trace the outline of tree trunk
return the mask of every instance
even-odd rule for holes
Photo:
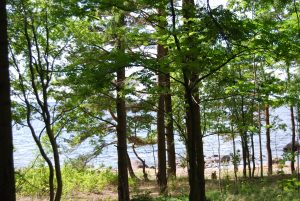
[[[246,148],[246,153],[247,159],[248,169],[248,173],[250,179],[252,177],[251,166],[250,154],[249,149],[248,143],[248,139],[247,137]]]
[[[172,101],[170,87],[170,74],[168,73],[165,77],[166,90],[168,90],[168,92],[165,96],[165,111],[167,115],[166,129],[167,145],[168,165],[168,175],[171,176],[175,176],[176,178],[176,161],[174,135],[173,125],[172,106]]]
[[[190,188],[189,199],[191,201],[206,201],[205,192],[204,162],[202,135],[199,100],[199,88],[196,83],[199,78],[199,73],[194,72],[187,68],[183,68],[182,70],[184,81],[185,94],[186,116],[187,138],[188,171]],[[188,19],[193,18],[195,14],[194,12],[195,4],[193,0],[182,0],[182,6],[183,18]],[[192,54],[185,56],[184,61],[186,65],[191,61],[194,61],[195,59]],[[193,37],[190,37],[190,44],[191,48],[194,44],[193,41]],[[188,26],[190,22],[186,22]]]
[[[200,100],[199,99],[196,93],[191,93],[190,89],[186,87],[185,94],[185,101],[187,105],[186,112],[187,138],[187,146],[188,162],[189,166],[188,167],[189,181],[190,189],[189,200],[194,201],[202,201],[206,200],[205,195],[205,188],[204,167],[203,144],[201,133],[200,120],[200,109],[198,103],[194,101]]]
[[[158,102],[157,119],[157,133],[158,153],[158,166],[157,181],[160,189],[160,193],[163,194],[166,192],[167,185],[166,168],[166,149],[165,136],[164,105],[164,94],[160,93]],[[164,86],[164,75],[159,73],[158,78],[158,86],[159,86],[161,90]],[[158,57],[160,57],[163,53],[164,55],[164,49],[162,46],[158,45]]]
[[[124,88],[125,74],[125,66],[120,66],[117,72],[117,82],[116,87],[117,97],[116,101],[117,117],[117,142],[118,164],[118,201],[129,201],[130,199],[129,191],[128,176],[127,151],[127,131],[126,109],[125,98],[122,94]],[[122,36],[118,36],[117,41],[117,49],[121,51],[125,52],[124,43]],[[117,23],[120,27],[125,25],[125,17],[123,13],[120,13],[120,16],[117,17]]]
[[[10,201],[16,200],[15,191],[14,166],[13,163],[13,141],[12,137],[11,114],[10,86],[9,73],[8,50],[7,22],[6,7],[6,1],[0,1],[0,58],[0,119],[0,180],[0,196],[1,200]]]
[[[252,157],[251,155],[252,169],[251,175],[254,179],[255,170],[256,168],[255,161],[255,152],[254,137],[254,133],[252,130],[250,134],[251,151]],[[255,108],[255,99],[253,98],[251,102],[251,112],[252,126],[255,127],[255,118],[254,114]],[[256,93],[255,91],[254,98]]]
[[[58,147],[56,140],[54,137],[54,134],[51,128],[51,125],[49,120],[48,124],[49,123],[46,127],[49,127],[46,129],[49,137],[53,153],[54,160],[54,164],[55,170],[54,168],[56,179],[56,192],[55,196],[54,201],[59,201],[61,200],[63,184],[62,179],[60,163]],[[47,106],[46,108],[48,108]]]
[[[251,174],[253,178],[254,176],[256,167],[255,164],[255,151],[254,142],[253,135],[254,135],[252,132],[250,138],[251,136],[251,142],[252,156],[251,158],[253,167],[252,168],[252,174]]]
[[[245,177],[246,179],[247,175],[247,154],[246,149],[247,143],[245,139],[244,133],[242,133],[241,136],[242,152],[243,168],[243,177]]]
[[[133,151],[135,155],[141,162],[143,166],[143,173],[144,181],[149,181],[148,176],[148,174],[146,172],[146,165],[145,160],[144,160],[140,157],[139,156],[136,151],[135,148],[135,144],[133,144],[132,147]]]
[[[294,110],[293,106],[290,106],[291,123],[292,129],[292,155],[293,157],[291,163],[291,172],[292,174],[295,173],[295,153],[298,153],[294,151],[297,149],[296,148],[296,130],[295,121],[294,114]]]
[[[54,165],[55,169],[54,168],[56,179],[56,192],[55,196],[54,201],[59,201],[61,200],[63,185],[61,171],[58,146],[55,136],[55,135],[51,126],[51,115],[49,110],[48,99],[48,95],[46,91],[47,90],[43,90],[43,98],[44,102],[41,108],[42,108],[43,120],[45,124],[46,128],[46,132],[48,136],[51,146],[53,154],[54,161]]]
[[[118,200],[121,201],[129,201],[129,187],[128,182],[127,161],[127,143],[126,138],[127,140],[126,131],[126,114],[125,101],[121,94],[122,91],[125,78],[125,69],[120,69],[117,73],[117,98],[116,102],[117,112],[117,141],[118,163]]]
[[[261,131],[261,110],[260,105],[259,103],[258,110],[258,122],[259,132],[258,130],[259,134],[258,132],[259,140],[259,145],[260,161],[260,175],[262,179],[263,177],[263,161],[262,146]]]
[[[132,167],[131,161],[128,152],[127,155],[127,160],[128,170],[129,174],[132,179],[138,180],[138,177],[136,176]]]
[[[268,159],[268,175],[272,175],[272,153],[271,149],[270,132],[270,118],[269,109],[269,105],[266,105],[265,108],[265,114],[266,130],[266,144]]]
[[[232,135],[233,133],[232,137],[233,136],[232,140],[233,144],[233,158],[234,172],[235,180],[235,184],[237,184],[237,180],[238,164],[236,150],[235,138],[233,132]]]
[[[242,115],[241,119],[242,127],[239,129],[241,130],[240,132],[242,141],[242,145],[243,163],[243,176],[245,177],[247,176],[247,165],[248,163],[248,168],[250,167],[249,152],[248,144],[248,140],[247,131],[245,130],[246,126],[246,119],[245,114],[246,116],[244,109],[244,96],[241,96],[241,115]],[[249,169],[249,177],[251,177],[251,168]],[[239,72],[239,73],[241,77],[241,72]]]

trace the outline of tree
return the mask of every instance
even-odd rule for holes
[[[15,192],[14,166],[13,163],[13,147],[11,117],[11,111],[10,88],[9,70],[8,51],[8,44],[7,25],[6,2],[5,0],[1,0],[0,3],[0,60],[0,114],[1,112],[0,119],[0,177],[0,195],[1,199],[8,201],[16,201]]]
[[[58,127],[57,123],[65,114],[65,110],[61,113],[57,111],[58,102],[56,100],[52,101],[56,94],[60,93],[61,90],[54,85],[62,53],[67,47],[67,38],[64,31],[63,18],[57,18],[55,15],[56,9],[51,1],[20,1],[12,1],[9,18],[12,25],[10,28],[10,44],[11,62],[15,69],[14,79],[12,83],[14,87],[14,95],[20,100],[14,102],[15,110],[14,116],[17,116],[16,122],[22,126],[28,127],[42,157],[45,161],[49,170],[48,186],[49,184],[49,197],[50,201],[59,201],[62,195],[63,185],[61,170],[58,139],[64,127]],[[35,127],[34,122],[41,122],[41,128]]]
[[[124,88],[125,76],[125,66],[119,66],[119,69],[117,71],[117,80],[116,87],[117,97],[116,101],[117,115],[117,136],[118,166],[118,201],[130,201],[129,192],[128,176],[127,165],[128,167],[127,160],[127,149],[126,114],[125,102],[123,92]],[[125,51],[124,45],[124,39],[121,35],[117,35],[116,49],[122,53],[126,52]],[[122,11],[120,13],[116,13],[114,17],[116,18],[116,23],[119,28],[125,25],[124,18],[126,17]]]
[[[187,130],[186,141],[188,161],[188,167],[190,191],[190,200],[205,200],[204,160],[203,149],[202,122],[200,112],[200,87],[204,79],[214,74],[244,51],[240,45],[248,36],[249,30],[242,27],[240,21],[231,13],[221,7],[212,10],[209,5],[209,0],[207,7],[196,8],[194,1],[184,0],[182,6],[183,25],[177,28],[176,19],[176,12],[173,1],[170,1],[172,24],[172,32],[173,40],[171,43],[173,46],[173,51],[169,53],[177,63],[175,65],[181,73],[183,81],[179,80],[184,88],[184,101],[186,112],[186,126]],[[221,41],[224,41],[223,45]]]
[[[165,119],[166,115],[165,106],[165,99],[166,101],[165,94],[166,78],[165,74],[160,72],[159,74],[158,72],[158,88],[159,86],[161,92],[160,93],[158,97],[157,119],[157,134],[158,156],[158,168],[157,179],[161,194],[162,193],[166,193],[167,185],[166,163],[166,134]],[[166,55],[167,57],[167,49],[160,44],[158,44],[157,47],[157,58],[159,59],[163,59]],[[161,28],[162,27],[166,26],[165,15],[165,11],[161,9],[158,11],[159,15],[163,17],[165,21],[161,21],[159,24]],[[163,70],[163,67],[159,68]]]
[[[71,62],[65,69],[65,73],[69,75],[63,83],[67,83],[72,90],[68,95],[72,99],[80,105],[79,109],[83,109],[88,115],[83,119],[94,119],[93,122],[98,120],[100,125],[102,123],[110,125],[106,129],[117,134],[118,173],[118,199],[124,201],[129,200],[128,171],[127,173],[129,158],[127,152],[127,122],[126,117],[127,115],[125,99],[126,91],[125,69],[129,61],[125,54],[127,50],[126,34],[126,12],[107,2],[102,5],[98,11],[104,12],[91,19],[87,17],[87,21],[73,20],[75,31],[80,25],[81,32],[75,35],[74,39],[74,48],[69,57]],[[96,129],[93,133],[89,133],[81,138],[86,139],[98,136],[100,144],[105,131],[102,132]],[[96,14],[92,8],[91,15]],[[84,15],[84,17],[89,16],[87,11]],[[101,24],[103,19],[105,19],[105,24]],[[112,100],[115,104],[111,105]],[[97,102],[102,100],[106,102]],[[94,3],[89,6],[93,7]],[[80,86],[77,85],[80,81]],[[101,154],[101,151],[96,153]],[[110,113],[111,118],[108,117]],[[105,34],[101,34],[105,31]]]
[[[167,186],[166,164],[166,140],[165,135],[166,137],[165,130],[165,96],[162,92],[159,96],[158,100],[157,119],[157,134],[158,154],[158,168],[157,179],[160,189],[160,193],[165,193]],[[164,89],[165,83],[165,75],[159,72],[158,77],[158,86],[162,89]],[[163,58],[166,54],[166,49],[160,45],[158,45],[158,49],[157,54],[158,54],[158,58]]]

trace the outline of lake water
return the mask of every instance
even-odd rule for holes
[[[35,159],[38,154],[37,146],[35,144],[28,128],[17,129],[14,126],[13,130],[14,136],[14,146],[15,150],[14,155],[15,167],[20,168],[28,166]],[[273,157],[279,157],[283,154],[282,149],[287,143],[291,142],[290,113],[288,107],[281,107],[270,111],[272,121],[276,115],[282,121],[279,123],[285,123],[287,126],[286,131],[280,130],[271,130],[271,142]],[[115,145],[111,145],[104,148],[102,154],[90,162],[90,164],[96,167],[102,165],[108,167],[117,168],[117,149]],[[135,149],[141,158],[145,159],[146,163],[150,166],[157,164],[157,146],[142,146]],[[204,153],[206,157],[218,154],[218,138],[215,134],[204,138]],[[63,161],[67,158],[72,158],[82,154],[90,152],[92,149],[88,143],[83,144],[77,149],[70,152],[66,153],[61,148],[61,160]],[[220,139],[221,144],[220,149],[221,155],[227,155],[233,152],[232,149],[232,141],[226,143],[221,136]],[[180,141],[178,136],[175,137],[176,142],[175,144],[177,156],[178,161],[180,157],[185,155],[185,147],[181,141]],[[266,160],[266,139],[264,130],[262,130],[263,155],[264,160]],[[255,154],[257,161],[259,158],[258,136],[254,136],[255,146]],[[128,146],[129,155],[132,161],[137,160],[132,150],[131,146]],[[107,142],[116,140],[115,136],[110,136],[106,137]],[[237,149],[241,149],[240,139],[237,137],[236,142]]]

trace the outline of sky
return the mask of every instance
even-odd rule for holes
[[[222,4],[223,5],[225,6],[228,0],[210,0],[209,2],[211,7],[213,8],[218,6]],[[195,2],[205,2],[206,4],[206,0],[195,0]]]

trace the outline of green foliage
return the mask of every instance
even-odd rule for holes
[[[299,191],[300,187],[300,181],[296,178],[293,178],[289,179],[285,179],[279,182],[279,186],[282,186],[280,187],[284,190],[282,191],[289,192],[294,192]]]
[[[34,195],[38,196],[45,195],[47,194],[49,190],[49,186],[48,182],[49,172],[48,168],[44,167],[40,167],[42,168],[34,168],[23,169],[16,171],[15,175],[16,179],[16,190],[17,194],[22,195]]]
[[[28,109],[32,110],[27,119],[42,119],[41,109],[32,95],[43,94],[42,102],[54,99],[58,104],[48,109],[53,116],[50,123],[55,136],[65,129],[71,136],[66,140],[73,148],[88,140],[94,148],[94,152],[68,162],[63,170],[64,188],[65,195],[74,191],[100,193],[106,184],[116,183],[116,175],[110,171],[98,171],[86,168],[86,161],[100,153],[105,144],[104,136],[116,133],[115,106],[116,72],[122,69],[130,71],[137,67],[142,69],[127,76],[124,89],[118,93],[126,99],[129,110],[127,121],[127,134],[144,144],[155,143],[156,133],[154,129],[156,120],[153,116],[158,96],[164,93],[172,93],[173,119],[182,140],[186,140],[185,112],[186,108],[184,93],[186,89],[182,84],[184,79],[183,71],[188,78],[192,75],[197,75],[196,79],[185,84],[199,94],[201,114],[202,135],[218,133],[228,141],[240,133],[246,140],[250,133],[256,134],[260,132],[258,119],[255,115],[262,106],[278,107],[284,104],[294,105],[299,102],[299,29],[298,2],[290,0],[261,0],[257,1],[243,0],[230,0],[228,9],[221,6],[211,9],[201,5],[195,6],[190,5],[180,9],[176,6],[175,11],[176,17],[173,31],[169,21],[170,9],[167,5],[170,1],[148,0],[137,1],[109,0],[91,1],[32,0],[18,1],[10,0],[8,7],[11,62],[15,69],[12,75],[13,96],[18,97],[29,98],[29,104],[17,101],[12,102],[14,122],[23,125]],[[283,191],[266,188],[259,189],[255,186],[246,182],[239,185],[239,195],[230,195],[232,186],[228,178],[225,188],[226,194],[222,195],[216,191],[207,192],[207,200],[237,200],[241,199],[254,200],[275,200],[291,198],[295,188],[299,186],[298,181],[286,180],[281,185]],[[47,179],[49,174],[43,163],[35,169],[25,169],[17,172],[17,189],[22,194],[44,195],[48,190]],[[158,72],[171,73],[172,81],[170,91],[157,87],[155,77]],[[187,196],[153,198],[147,192],[133,196],[133,200],[188,200]],[[168,49],[168,55],[159,59],[153,53],[157,43]],[[49,142],[43,132],[37,135],[49,154],[51,151]],[[283,81],[275,72],[287,71],[288,81]],[[239,155],[232,156],[232,161],[236,166],[241,159]],[[139,138],[138,134],[146,131],[148,138]],[[124,26],[119,26],[123,15],[126,19]],[[287,154],[283,160],[289,160],[295,156]],[[277,123],[264,127],[283,127]],[[35,83],[38,92],[33,91],[31,84]],[[187,167],[186,159],[182,158],[182,166]],[[158,15],[157,10],[161,10],[164,15]]]
[[[69,166],[64,166],[62,170],[62,175],[64,183],[64,187],[63,192],[64,195],[69,195],[73,193],[79,192],[96,193],[101,193],[104,188],[110,185],[116,185],[117,181],[117,175],[110,169],[87,169],[79,170],[72,168]],[[49,172],[47,167],[43,167],[39,168],[30,168],[18,170],[16,173],[16,188],[18,195],[29,196],[37,196],[48,195],[48,182]]]
[[[68,168],[69,167],[64,167],[62,172],[63,176],[63,180],[65,181],[65,186],[64,191],[65,195],[69,194],[70,192],[74,192],[78,191],[81,192],[85,192],[100,193],[106,186],[114,184],[114,186],[117,182],[117,175],[110,170],[111,169],[98,170],[90,169],[86,169],[82,171],[79,171],[72,168]]]
[[[281,160],[286,161],[295,161],[295,157],[297,153],[298,152],[289,151],[287,151],[283,153],[283,159]]]

